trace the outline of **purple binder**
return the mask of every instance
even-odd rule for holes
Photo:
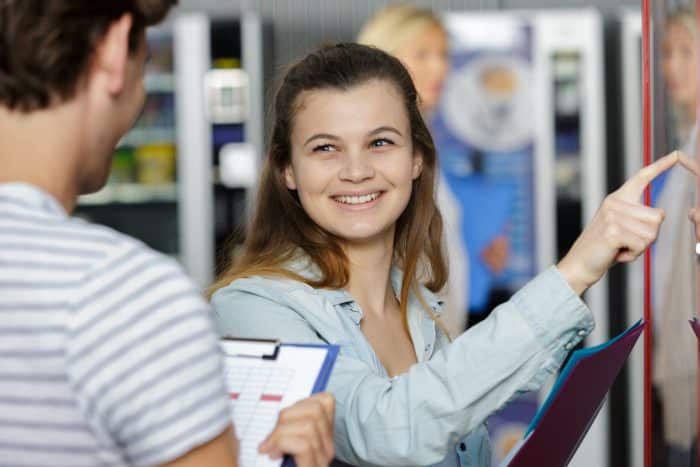
[[[547,400],[534,419],[523,442],[507,464],[508,467],[563,467],[569,463],[596,416],[608,391],[646,325],[642,320],[607,343],[574,352],[558,379]]]
[[[690,325],[696,336],[696,337],[700,338],[700,323],[697,318],[694,318],[689,320]]]

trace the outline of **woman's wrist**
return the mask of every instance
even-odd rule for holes
[[[590,278],[583,272],[583,268],[579,265],[567,255],[557,264],[557,268],[562,276],[578,296],[582,295],[595,281]]]

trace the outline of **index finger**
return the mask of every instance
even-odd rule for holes
[[[680,160],[680,151],[675,151],[644,167],[629,179],[618,191],[627,201],[638,201],[645,189],[653,180],[664,172],[673,167]]]
[[[694,158],[692,158],[681,152],[679,155],[679,161],[684,168],[691,172],[696,176],[700,176],[700,167]]]

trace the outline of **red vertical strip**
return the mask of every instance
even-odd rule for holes
[[[644,257],[644,319],[648,323],[645,334],[644,361],[644,447],[645,451],[644,460],[644,467],[652,467],[652,441],[651,436],[652,432],[651,391],[651,355],[653,326],[651,304],[651,252],[647,250]],[[650,0],[642,0],[642,30],[643,34],[642,41],[643,64],[642,77],[643,101],[643,147],[644,165],[651,164],[651,40],[650,21],[651,17]],[[650,187],[646,188],[644,195],[645,206],[651,204]]]

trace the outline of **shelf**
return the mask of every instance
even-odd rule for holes
[[[78,202],[79,206],[90,206],[114,204],[141,204],[158,202],[159,203],[177,203],[177,187],[176,183],[160,185],[146,185],[135,183],[125,183],[123,184],[107,185],[97,193],[81,196]]]
[[[150,144],[175,144],[175,132],[174,128],[158,128],[154,127],[140,128],[137,127],[130,130],[118,143],[118,147],[128,146],[133,147],[137,147]]]

